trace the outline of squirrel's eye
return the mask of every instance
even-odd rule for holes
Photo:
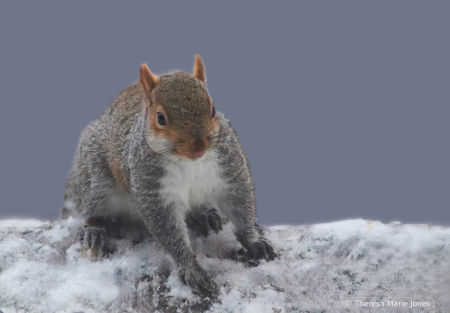
[[[215,107],[213,105],[212,112],[212,117],[213,119],[216,113]]]
[[[159,125],[163,126],[167,124],[166,120],[163,114],[164,113],[158,112],[157,113],[157,121]]]

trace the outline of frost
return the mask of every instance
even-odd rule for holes
[[[266,235],[274,245],[280,258],[270,262],[263,261],[258,267],[246,267],[242,264],[219,258],[228,248],[238,246],[228,224],[220,234],[212,234],[207,239],[199,238],[191,240],[199,262],[213,277],[221,290],[217,299],[204,299],[193,294],[179,279],[172,261],[151,238],[138,244],[125,240],[116,241],[117,251],[108,257],[97,260],[90,259],[81,243],[83,226],[80,220],[71,219],[47,223],[36,220],[0,220],[0,310],[4,313],[35,312],[201,312],[209,310],[216,312],[266,312],[270,313],[305,312],[448,312],[450,305],[450,228],[428,225],[403,225],[399,223],[384,224],[375,221],[351,220],[307,226],[281,226],[265,227]],[[355,306],[356,300],[388,304],[388,301],[429,302],[430,306],[369,308]],[[346,306],[348,300],[353,304]]]

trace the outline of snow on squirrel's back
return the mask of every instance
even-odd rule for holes
[[[207,250],[209,255],[219,256],[225,248],[237,245],[228,226],[217,235],[213,234],[206,239],[196,239],[193,245],[197,251],[200,264],[209,271],[220,288],[218,300],[201,299],[191,293],[190,289],[181,283],[171,262],[151,239],[135,245],[127,240],[117,240],[118,251],[108,258],[92,261],[83,255],[80,239],[84,230],[81,221],[70,218],[62,221],[46,222],[35,220],[0,220],[0,309],[3,313],[18,312],[158,312],[201,312],[209,309],[215,312],[447,312],[450,307],[450,228],[427,225],[403,225],[399,223],[384,224],[365,220],[352,220],[307,226],[274,226],[265,228],[266,234],[275,246],[280,257],[272,262],[262,262],[258,267],[248,268],[233,261],[204,256]],[[358,305],[357,300],[378,304],[377,308]],[[410,302],[426,304],[410,308]]]

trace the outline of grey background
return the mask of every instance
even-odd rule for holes
[[[204,60],[209,90],[217,108],[227,116],[238,133],[249,158],[257,192],[258,219],[261,224],[307,224],[355,218],[363,218],[388,222],[450,224],[449,210],[450,158],[449,137],[450,89],[449,2],[390,1],[218,2],[123,3],[99,2],[62,3],[56,1],[33,3],[0,3],[0,136],[1,140],[0,185],[1,195],[0,218],[19,217],[57,218],[63,202],[65,180],[70,169],[82,129],[103,111],[119,92],[138,79],[139,67],[144,61],[154,73],[161,74],[177,69],[191,72],[195,54],[200,54]]]

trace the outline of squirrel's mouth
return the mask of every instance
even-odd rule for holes
[[[192,152],[193,157],[197,159],[201,158],[204,155],[205,151],[206,150],[202,150],[200,151]]]
[[[199,150],[190,150],[189,152],[185,153],[181,153],[181,151],[178,153],[176,153],[184,158],[194,161],[200,159],[205,156],[206,150],[207,149],[201,149]]]

